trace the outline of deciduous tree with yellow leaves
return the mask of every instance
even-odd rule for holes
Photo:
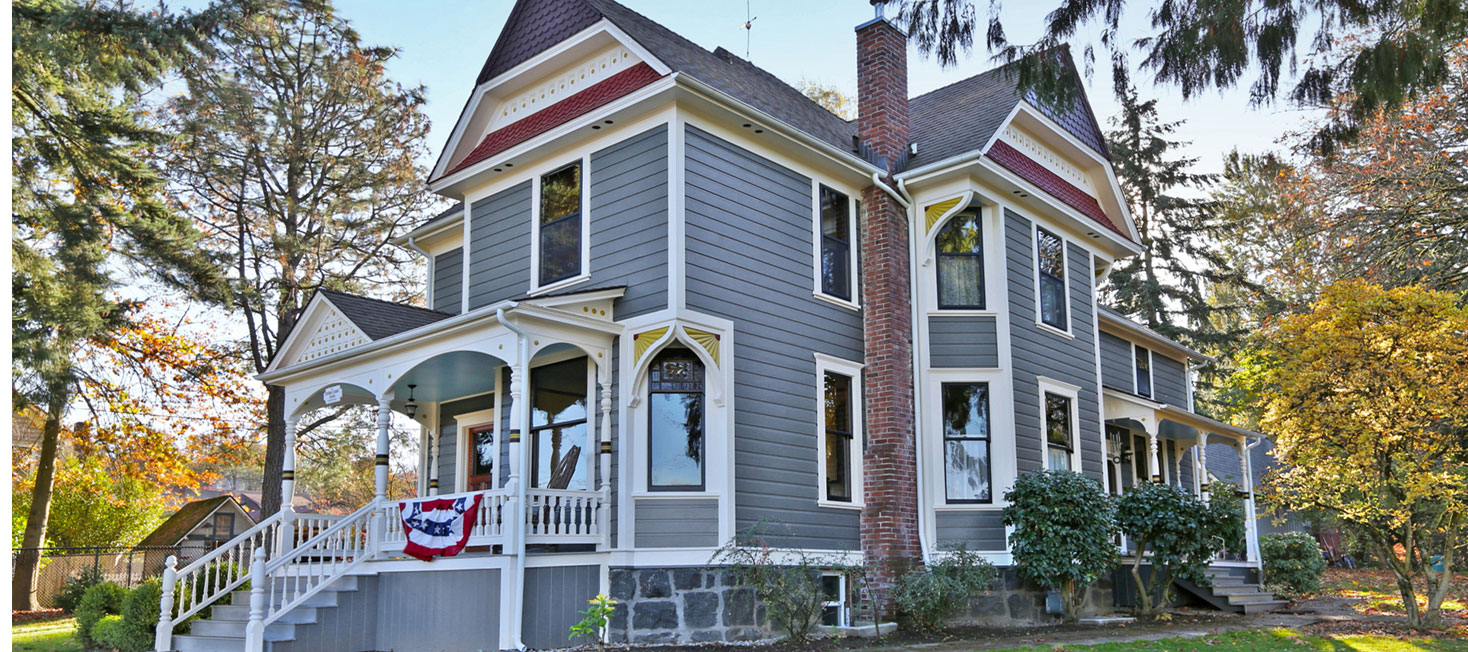
[[[1442,625],[1441,606],[1451,584],[1455,559],[1454,551],[1468,530],[1468,313],[1455,294],[1412,286],[1388,290],[1360,281],[1345,281],[1327,288],[1308,312],[1283,318],[1260,333],[1256,362],[1243,372],[1257,401],[1262,429],[1275,437],[1275,453],[1284,467],[1271,478],[1274,489],[1289,508],[1326,510],[1371,539],[1395,574],[1410,624],[1431,629]],[[1426,608],[1417,600],[1421,586]]]

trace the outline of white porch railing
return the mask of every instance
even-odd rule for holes
[[[501,545],[505,543],[504,525],[514,521],[506,518],[504,513],[509,497],[504,488],[486,491],[439,495],[438,499],[453,499],[472,496],[476,493],[483,495],[466,545],[472,546]],[[383,553],[397,553],[401,551],[406,542],[399,503],[391,500],[385,507],[386,526],[381,549]]]
[[[175,570],[178,558],[171,556],[167,559],[162,579],[162,592],[159,621],[155,630],[155,649],[161,652],[169,649],[174,627],[231,592],[248,580],[250,567],[256,553],[278,544],[284,513],[278,512],[231,540],[223,544],[181,569]],[[180,598],[175,605],[176,592]]]
[[[526,530],[526,542],[545,543],[600,543],[602,525],[599,521],[603,499],[602,492],[596,491],[541,489],[527,489]]]

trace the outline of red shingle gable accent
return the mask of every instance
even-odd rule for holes
[[[460,163],[443,176],[452,174],[614,101],[656,81],[663,77],[646,63],[640,63],[565,98],[529,116],[487,134],[481,143]]]
[[[986,154],[990,158],[1000,165],[1023,178],[1109,229],[1130,240],[1129,234],[1112,222],[1093,195],[1063,179],[1056,174],[1005,142],[996,140]]]

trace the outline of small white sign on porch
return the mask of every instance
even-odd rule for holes
[[[342,388],[339,384],[325,388],[323,391],[322,397],[324,402],[328,405],[333,405],[340,402],[342,398]]]

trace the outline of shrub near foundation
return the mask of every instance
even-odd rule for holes
[[[94,636],[94,629],[106,616],[119,615],[127,593],[126,589],[109,581],[93,585],[84,592],[76,610],[78,625],[77,638],[82,648],[95,648],[99,642]]]
[[[924,568],[917,568],[901,576],[892,589],[892,599],[897,609],[899,620],[904,626],[920,631],[929,632],[938,630],[971,600],[984,594],[991,588],[997,576],[995,568],[978,554],[960,546],[947,548],[936,561]]]
[[[1025,473],[1005,494],[1004,525],[1014,527],[1010,540],[1014,563],[1020,576],[1043,587],[1060,590],[1065,621],[1072,622],[1077,619],[1089,585],[1109,573],[1117,565],[1118,555],[1113,540],[1116,532],[1115,505],[1096,481],[1071,471]]]
[[[1259,545],[1264,567],[1265,583],[1272,591],[1294,597],[1315,593],[1319,591],[1326,564],[1318,544],[1313,536],[1304,532],[1286,532],[1266,535],[1260,538]]]

